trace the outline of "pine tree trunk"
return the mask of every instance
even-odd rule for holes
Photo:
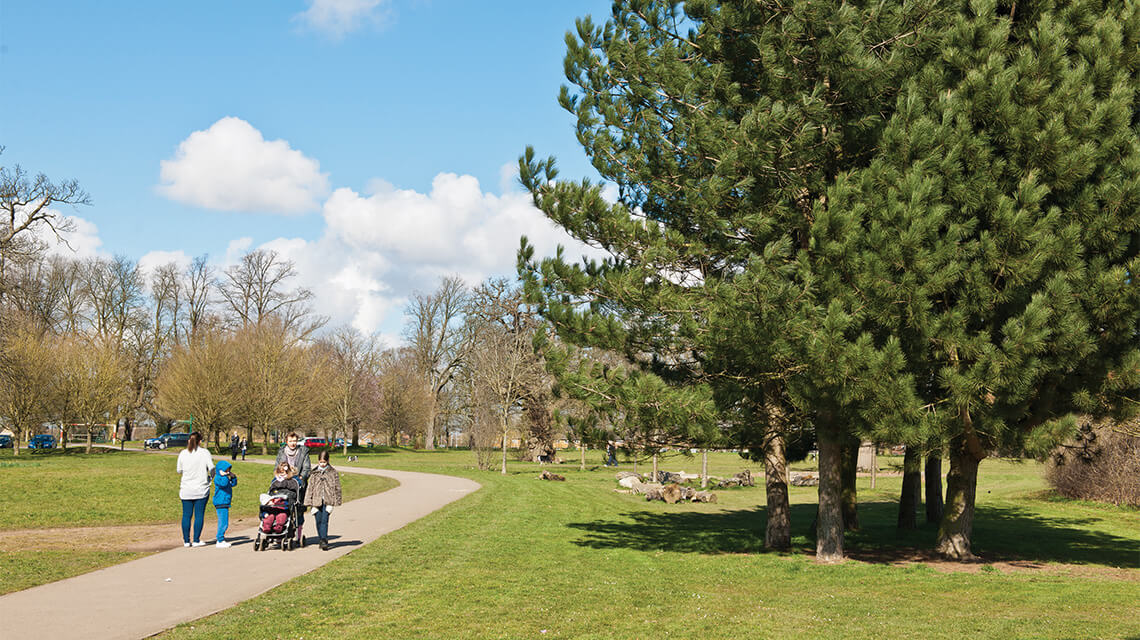
[[[91,454],[93,449],[91,427],[91,425],[88,425],[87,429],[85,453]]]
[[[765,548],[784,550],[790,548],[790,512],[785,445],[783,435],[778,431],[771,431],[765,443],[765,473],[767,525],[765,535]]]
[[[585,442],[580,440],[579,444],[580,456],[580,472],[585,470]]]
[[[925,464],[925,502],[926,520],[927,524],[940,522],[943,512],[942,480],[941,475],[942,452],[941,445],[927,453]]]
[[[834,426],[825,422],[826,418],[821,418],[817,425],[819,456],[819,475],[816,556],[817,562],[826,563],[841,562],[844,556],[844,533],[842,503],[842,443],[837,433],[834,433]]]
[[[857,470],[858,458],[861,441],[857,438],[852,437],[845,440],[842,449],[842,484],[841,499],[843,523],[845,530],[855,531],[859,530],[857,506]]]
[[[920,450],[913,445],[907,444],[904,459],[904,469],[899,506],[897,526],[898,530],[912,530],[917,528],[917,513],[921,490],[921,466],[922,462]]]
[[[658,455],[655,451],[652,458],[652,482],[658,482]]]
[[[703,489],[707,489],[708,483],[708,450],[703,448],[702,453],[701,487]]]
[[[936,550],[946,558],[958,560],[969,560],[974,559],[971,549],[972,526],[975,509],[977,475],[980,460],[969,452],[963,437],[952,440],[950,448],[950,468],[947,478],[947,491],[945,509],[940,525]]]

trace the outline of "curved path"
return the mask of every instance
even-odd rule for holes
[[[0,596],[0,634],[5,638],[48,639],[143,639],[175,625],[221,611],[321,566],[382,535],[414,521],[480,488],[475,481],[443,475],[339,466],[337,471],[391,477],[401,484],[385,492],[351,501],[335,509],[330,522],[330,550],[323,552],[315,545],[285,553],[274,548],[260,553],[251,550],[257,528],[229,532],[228,539],[236,541],[230,549],[216,549],[212,543],[200,548],[179,548],[60,581]],[[310,515],[305,523],[307,537],[315,534]],[[203,539],[212,538],[212,531],[203,530]],[[176,524],[172,524],[172,536],[178,536]]]

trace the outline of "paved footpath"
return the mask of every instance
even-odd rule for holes
[[[287,553],[274,548],[259,552],[252,551],[257,528],[229,532],[228,538],[237,542],[229,549],[216,549],[212,542],[200,548],[179,548],[64,580],[0,596],[0,637],[16,639],[142,639],[179,624],[221,611],[319,567],[383,535],[416,520],[480,488],[475,481],[443,475],[339,466],[338,472],[387,476],[401,483],[396,488],[338,506],[330,518],[330,549],[323,552],[314,544]],[[315,536],[312,514],[306,514],[305,537]],[[214,537],[209,522],[202,539]],[[178,523],[172,525],[172,537],[179,539]]]

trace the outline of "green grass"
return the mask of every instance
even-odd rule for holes
[[[485,488],[320,569],[219,614],[172,629],[167,638],[374,638],[378,637],[551,638],[759,638],[792,637],[955,638],[972,637],[1113,638],[1140,636],[1140,512],[1057,501],[1045,496],[1039,465],[990,460],[983,463],[974,549],[988,558],[1085,564],[1092,568],[1129,567],[1125,581],[1107,576],[1075,577],[1056,572],[1008,573],[993,568],[975,573],[942,573],[923,565],[901,566],[859,562],[819,567],[806,553],[815,489],[792,488],[795,552],[763,553],[763,487],[719,491],[720,504],[665,505],[614,492],[613,469],[578,472],[575,459],[556,469],[568,477],[565,483],[536,481],[537,466],[512,462],[510,476],[475,471],[471,452],[380,451],[361,455],[358,465],[451,473],[477,479]],[[893,527],[899,478],[879,478],[876,491],[860,478],[862,531],[849,537],[849,548],[860,550],[930,547],[937,532],[931,525],[899,539]],[[749,465],[734,456],[718,453],[710,461],[716,475],[729,475]],[[665,470],[698,469],[682,458],[662,463]],[[587,464],[600,465],[600,453]]]

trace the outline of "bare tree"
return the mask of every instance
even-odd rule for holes
[[[379,355],[377,362],[378,418],[384,429],[389,445],[399,445],[399,434],[407,434],[414,439],[427,423],[427,417],[432,410],[433,399],[419,369],[415,352],[410,348],[385,351]]]
[[[207,324],[213,291],[216,285],[213,268],[208,264],[208,258],[205,254],[195,258],[187,270],[184,287],[186,303],[185,323],[181,330],[187,342],[191,342],[199,329]]]
[[[121,346],[129,364],[130,380],[129,388],[130,394],[129,403],[125,415],[124,439],[130,439],[134,423],[141,417],[157,417],[158,412],[154,403],[159,368],[169,355],[172,346],[177,343],[178,320],[181,304],[181,286],[180,271],[176,264],[172,263],[157,268],[152,276],[150,286],[150,305],[146,308],[147,313],[138,313],[135,321],[129,328]]]
[[[407,308],[408,324],[406,328],[406,334],[418,368],[422,374],[432,401],[425,425],[425,449],[435,449],[435,425],[444,391],[453,380],[467,355],[471,345],[463,316],[468,303],[469,293],[458,275],[442,278],[437,289],[430,294],[414,293]]]
[[[41,173],[33,177],[18,164],[11,167],[0,167],[0,253],[4,253],[18,237],[45,227],[58,236],[62,233],[71,230],[71,223],[51,206],[56,205],[90,205],[90,197],[75,180],[53,182]]]
[[[105,341],[117,345],[122,345],[128,331],[140,322],[140,316],[144,313],[145,289],[143,277],[137,263],[122,256],[117,256],[112,259],[94,258],[87,261],[84,266],[84,278],[86,289],[87,303],[91,311],[91,330]]]
[[[32,177],[19,164],[9,167],[0,166],[0,303],[6,296],[7,271],[13,266],[39,255],[45,245],[36,236],[46,231],[54,234],[59,241],[66,242],[61,235],[72,229],[73,223],[53,207],[57,205],[90,205],[90,198],[74,179],[54,183],[42,173]]]
[[[375,338],[367,337],[352,327],[341,327],[317,342],[317,346],[326,357],[329,367],[332,400],[331,404],[337,428],[343,433],[345,454],[350,438],[354,446],[359,445],[359,428],[364,415],[365,403],[361,395],[368,376],[375,369],[376,347]]]
[[[306,288],[287,289],[288,283],[297,275],[294,263],[281,257],[276,251],[260,249],[245,254],[239,263],[226,269],[220,282],[218,290],[236,325],[243,328],[253,325],[261,325],[266,318],[278,318],[286,331],[303,339],[324,325],[327,319],[313,314],[310,304],[314,294]]]
[[[504,280],[489,280],[478,288],[473,295],[468,317],[472,332],[471,370],[481,398],[491,406],[501,439],[502,455],[501,473],[506,475],[507,440],[512,418],[520,413],[526,404],[544,387],[547,376],[541,360],[534,351],[533,340],[537,321],[523,302],[521,290],[512,286]]]

